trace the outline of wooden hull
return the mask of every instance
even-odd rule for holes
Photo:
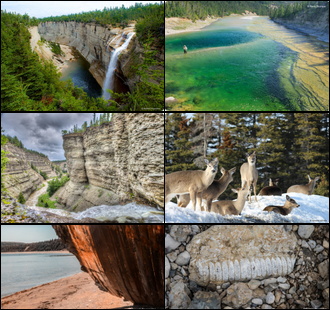
[[[135,303],[155,306],[160,307],[164,307],[164,226],[160,225],[52,225],[57,234],[67,246],[68,250],[76,256],[82,265],[82,270],[87,271],[99,287],[116,296],[122,297]]]

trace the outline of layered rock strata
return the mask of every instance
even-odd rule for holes
[[[84,134],[70,134],[62,136],[70,181],[54,195],[59,203],[67,209],[73,211],[82,211],[89,207],[103,204],[112,205],[123,202],[127,202],[139,197],[163,207],[164,194],[163,190],[164,178],[163,170],[164,162],[164,122],[163,115],[156,113],[115,113],[111,122],[97,127],[88,128]]]
[[[25,198],[28,198],[32,192],[36,190],[37,188],[44,180],[41,175],[31,168],[31,163],[39,170],[45,173],[50,177],[52,177],[56,175],[52,168],[52,164],[47,157],[44,157],[37,154],[18,147],[9,142],[1,148],[8,153],[7,154],[8,161],[2,182],[4,183],[7,190],[13,197],[18,197],[21,191]]]
[[[229,281],[247,281],[253,279],[262,279],[273,276],[282,276],[291,273],[294,267],[295,261],[293,254],[295,248],[297,244],[297,240],[294,234],[286,232],[283,225],[266,226],[246,225],[241,226],[237,225],[214,226],[200,234],[196,235],[187,247],[187,250],[191,257],[189,268],[190,276],[191,280],[202,286],[214,286],[222,284]]]
[[[53,225],[53,227],[66,246],[68,250],[74,254],[78,259],[82,267],[82,270],[88,272],[100,289],[107,291],[111,294],[119,297],[123,297],[137,304],[142,304],[160,307],[164,307],[164,249],[163,245],[164,235],[164,225],[159,225]]]
[[[111,55],[111,46],[109,46],[111,40],[122,33],[122,34],[133,31],[135,25],[129,25],[129,27],[122,29],[103,26],[93,23],[85,23],[75,22],[50,22],[40,23],[38,26],[38,31],[41,36],[48,41],[54,42],[75,47],[85,59],[89,62],[90,66],[89,70],[102,88]],[[128,53],[137,44],[137,40],[132,39],[128,47]]]

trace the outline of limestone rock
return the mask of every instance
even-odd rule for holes
[[[225,304],[231,307],[235,308],[239,308],[243,305],[249,302],[253,297],[252,291],[248,288],[247,284],[243,283],[236,283],[232,285],[227,289],[227,296],[221,301]]]
[[[106,123],[100,126],[88,128],[84,134],[70,134],[62,136],[70,181],[52,197],[58,197],[59,204],[72,211],[80,211],[92,206],[103,204],[112,205],[132,200],[132,197],[144,199],[161,207],[164,205],[164,175],[163,171],[164,159],[163,145],[164,141],[164,135],[163,116],[158,113],[115,113],[110,123]]]
[[[314,225],[299,225],[298,233],[301,238],[308,239],[310,237],[314,230]]]
[[[164,303],[164,248],[163,246],[164,226],[160,225],[52,225],[58,235],[66,245],[68,249],[77,257],[80,263],[98,285],[113,295],[124,298],[138,304],[144,304],[159,307],[163,307]]]
[[[190,304],[191,300],[189,296],[190,292],[186,284],[181,279],[177,281],[176,281],[171,284],[171,289],[168,295],[169,297],[169,308],[172,309],[187,309]]]
[[[195,236],[187,247],[187,251],[190,253],[191,257],[189,268],[190,276],[190,280],[195,282],[202,286],[206,286],[210,285],[215,286],[230,281],[245,281],[253,279],[262,279],[272,276],[279,276],[289,274],[293,269],[296,258],[290,255],[298,243],[295,234],[285,231],[283,225],[265,226],[255,226],[251,225],[245,226],[238,225],[224,226],[220,226],[216,225],[201,233]]]

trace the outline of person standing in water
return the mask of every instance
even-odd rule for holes
[[[183,48],[185,54],[186,54],[188,49],[186,45],[184,45]]]

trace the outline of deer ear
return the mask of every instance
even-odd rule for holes
[[[286,200],[290,200],[291,199],[287,194],[286,196]]]
[[[235,173],[236,169],[236,167],[233,168],[228,171],[232,174]]]
[[[209,164],[209,162],[205,157],[204,159],[205,163],[208,164]]]
[[[238,190],[233,188],[231,189],[234,193],[238,193]]]
[[[308,177],[309,181],[311,181],[311,178],[309,174]]]
[[[221,166],[220,170],[222,174],[225,174],[226,170],[222,167]]]

